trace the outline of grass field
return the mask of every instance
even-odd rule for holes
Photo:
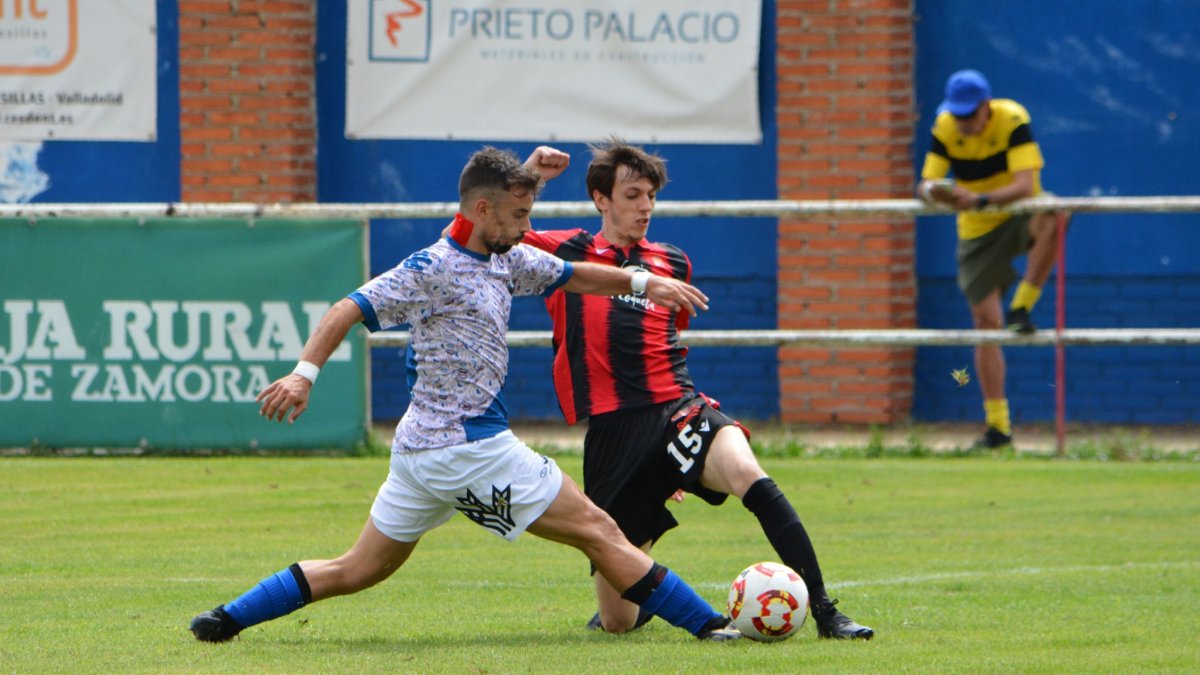
[[[233,598],[263,577],[297,560],[338,554],[354,540],[386,467],[386,458],[6,458],[0,467],[0,672],[421,672],[425,673],[796,672],[1200,672],[1196,627],[1200,620],[1200,463],[1190,461],[1126,462],[1024,460],[997,458],[855,459],[764,459],[764,466],[792,497],[816,543],[828,579],[847,614],[877,629],[877,638],[867,644],[818,641],[810,620],[800,636],[779,644],[704,644],[659,621],[629,636],[609,636],[582,629],[593,608],[586,561],[578,552],[529,537],[509,545],[459,517],[427,536],[405,568],[382,585],[353,597],[333,599],[245,632],[239,640],[221,646],[196,643],[186,629],[191,615]],[[691,581],[715,606],[723,607],[727,584],[745,564],[775,558],[749,513],[735,502],[714,510],[693,497],[675,509],[684,525],[663,540],[656,557]],[[570,454],[557,457],[567,473],[580,476],[580,458]]]

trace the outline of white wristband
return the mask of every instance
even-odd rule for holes
[[[641,271],[633,273],[631,280],[631,289],[634,294],[640,295],[645,293],[648,282],[651,276],[651,272]]]
[[[920,193],[923,201],[930,204],[932,201],[932,182],[927,180],[922,182],[920,189]]]
[[[300,360],[291,373],[305,378],[315,385],[320,369],[317,365],[308,361]]]

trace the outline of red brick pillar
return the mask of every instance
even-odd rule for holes
[[[265,3],[246,0],[180,0],[179,5],[179,47],[182,200],[189,201],[248,202],[313,202],[316,196],[314,43],[315,39],[315,3],[310,0],[274,0]]]
[[[911,152],[914,107],[912,6],[910,0],[777,0],[778,187],[780,199],[864,199],[910,197],[913,183]],[[854,329],[909,328],[915,326],[914,224],[911,218],[822,216],[797,220],[781,219],[779,230],[779,327],[783,329]],[[891,423],[908,419],[911,410],[913,359],[912,349],[780,348],[781,420],[810,423]]]

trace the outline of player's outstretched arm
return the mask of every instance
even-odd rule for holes
[[[591,263],[579,262],[573,264],[574,272],[571,278],[562,288],[569,292],[598,295],[620,295],[630,293],[644,293],[648,299],[673,311],[686,311],[693,317],[697,315],[697,310],[708,310],[707,297],[700,290],[689,284],[672,278],[657,276],[645,271],[631,272],[629,270]]]
[[[352,326],[364,319],[362,312],[356,302],[344,297],[327,311],[306,343],[300,361],[309,363],[319,369],[343,340]],[[255,399],[261,403],[260,415],[270,420],[282,421],[286,417],[290,425],[307,409],[309,395],[315,381],[316,374],[311,372],[311,378],[302,374],[303,368],[299,365],[295,371],[278,379],[262,390]]]

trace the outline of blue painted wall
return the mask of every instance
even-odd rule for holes
[[[157,0],[157,139],[153,142],[123,142],[45,141],[37,159],[37,169],[49,177],[49,186],[30,201],[43,203],[116,202],[154,202],[177,201],[180,197],[180,160],[178,50],[178,6],[173,0]]]
[[[345,52],[346,20],[344,3],[318,3],[317,80],[318,108],[318,197],[322,202],[457,201],[457,177],[468,156],[486,143],[442,141],[348,141],[344,136]],[[652,226],[651,239],[677,243],[693,258],[694,282],[713,299],[711,310],[692,324],[695,329],[768,328],[776,327],[776,227],[773,219],[658,218]],[[671,181],[660,197],[665,200],[776,198],[775,58],[774,1],[764,1],[759,84],[764,139],[760,145],[647,146],[667,158]],[[749,420],[778,416],[778,376],[774,349],[700,348],[692,351],[689,366],[699,387],[720,400],[729,412]],[[513,349],[507,398],[512,417],[528,419],[560,419],[550,380],[550,348]],[[371,274],[387,270],[412,251],[431,243],[445,225],[441,220],[382,220],[371,223]],[[400,417],[408,403],[401,354],[395,349],[373,350],[373,416],[381,421]],[[548,185],[541,198],[544,202],[586,200],[584,180],[588,155],[584,144],[558,144],[576,160],[569,172]],[[550,330],[541,300],[528,298],[515,301],[511,327],[516,330]],[[534,224],[541,229],[580,227],[598,229],[599,218],[545,219]],[[498,142],[490,143],[527,156],[537,144]]]
[[[986,5],[942,0],[916,0],[916,93],[918,109],[914,163],[917,172],[929,145],[929,129],[948,74],[962,68],[977,68],[989,77],[995,97],[1013,98],[1030,109],[1034,134],[1045,156],[1044,188],[1063,196],[1178,195],[1200,193],[1200,177],[1194,166],[1200,149],[1200,4],[1189,0],[1110,0],[1093,4],[1013,0]],[[1080,215],[1075,218],[1066,243],[1066,323],[1068,327],[1196,327],[1200,322],[1200,231],[1197,213],[1169,215],[1147,214]],[[1067,347],[1067,419],[1075,421],[1144,424],[1200,422],[1200,350],[1193,348],[1135,347],[1101,348]],[[923,328],[969,328],[969,311],[955,283],[954,226],[950,216],[917,220],[918,323]],[[970,348],[922,348],[917,353],[913,418],[929,421],[982,419],[982,403],[977,387],[957,388],[949,370],[973,363]],[[1009,399],[1016,423],[1054,419],[1054,357],[1052,348],[1006,348]],[[1056,296],[1052,277],[1033,315],[1038,326],[1053,327]]]

